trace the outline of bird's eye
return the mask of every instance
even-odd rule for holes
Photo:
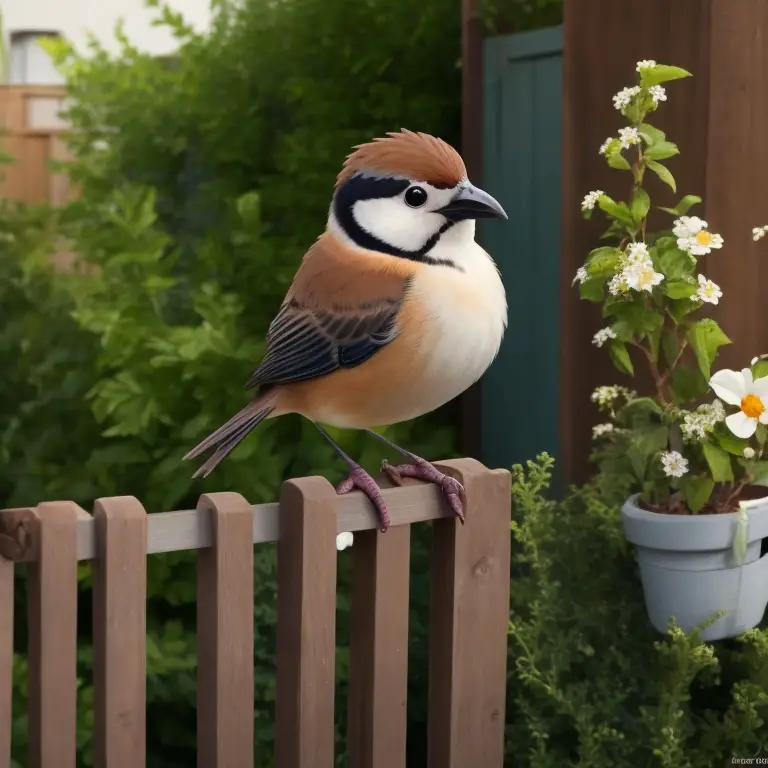
[[[423,206],[427,201],[428,196],[426,191],[422,187],[416,186],[411,186],[405,193],[404,199],[407,205],[411,207],[416,208]]]

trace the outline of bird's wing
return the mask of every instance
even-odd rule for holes
[[[393,257],[364,253],[345,246],[330,235],[323,235],[307,253],[282,307],[268,329],[266,357],[245,385],[247,389],[263,385],[283,384],[315,378],[342,368],[357,366],[369,359],[380,349],[393,341],[398,335],[397,319],[413,268],[410,262]]]

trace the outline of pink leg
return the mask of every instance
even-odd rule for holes
[[[348,475],[336,488],[337,493],[341,495],[349,492],[355,489],[361,490],[369,499],[376,510],[381,522],[381,531],[385,533],[390,525],[389,514],[380,489],[373,477],[360,466],[352,466]]]
[[[442,473],[433,465],[419,457],[410,454],[413,458],[412,463],[395,466],[390,464],[386,460],[382,462],[382,468],[396,485],[402,485],[402,477],[411,477],[435,484],[439,486],[448,505],[463,525],[467,503],[465,489],[456,479]]]

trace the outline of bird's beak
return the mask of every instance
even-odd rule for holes
[[[508,219],[507,214],[497,200],[484,191],[470,184],[465,184],[460,189],[447,205],[435,211],[450,220],[456,222],[469,219],[492,218]]]

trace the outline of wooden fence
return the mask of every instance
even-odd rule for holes
[[[469,503],[466,526],[450,516],[435,486],[415,483],[382,491],[391,513],[392,529],[380,535],[372,508],[359,492],[339,497],[326,479],[311,477],[285,482],[279,503],[253,506],[235,492],[203,495],[196,509],[147,515],[139,500],[128,496],[98,499],[92,517],[70,500],[0,512],[0,768],[10,765],[14,570],[20,562],[28,569],[29,655],[28,768],[76,768],[77,561],[94,560],[94,757],[97,768],[139,768],[146,765],[146,557],[154,553],[199,549],[197,572],[198,623],[197,762],[199,768],[247,768],[254,765],[253,676],[253,544],[278,541],[276,760],[277,768],[333,768],[334,728],[336,565],[335,537],[342,531],[354,531],[354,582],[350,621],[350,669],[348,711],[348,765],[352,768],[405,768],[410,538],[410,525],[432,521],[433,533],[430,610],[428,768],[501,768],[503,763],[510,552],[510,474],[504,470],[491,471],[469,458],[439,465],[465,485]]]
[[[13,163],[3,167],[0,176],[0,197],[36,204],[47,202],[55,206],[61,205],[67,202],[71,193],[69,180],[65,174],[57,173],[50,167],[50,161],[62,161],[69,158],[62,136],[66,126],[59,114],[67,94],[64,88],[51,86],[5,86],[0,86],[0,140],[3,150],[13,157]]]

